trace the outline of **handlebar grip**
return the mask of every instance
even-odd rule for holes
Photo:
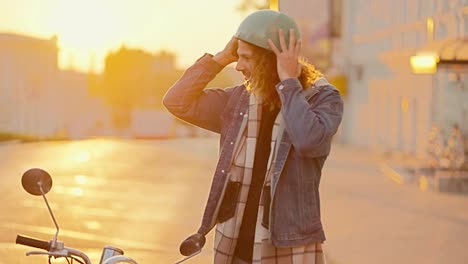
[[[23,245],[37,248],[46,250],[47,251],[51,250],[50,249],[50,242],[45,241],[29,237],[26,237],[21,235],[17,235],[16,242],[16,244],[20,244]]]

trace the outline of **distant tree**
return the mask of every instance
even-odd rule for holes
[[[105,66],[103,74],[100,80],[96,75],[89,74],[90,89],[92,94],[101,95],[111,107],[114,125],[119,128],[124,128],[130,125],[130,118],[132,109],[137,108],[162,108],[161,102],[164,95],[170,86],[182,73],[175,68],[175,55],[166,51],[162,51],[155,55],[139,49],[130,49],[123,46],[118,51],[108,54],[105,59]]]
[[[145,101],[142,106],[150,106],[148,103],[153,107],[163,109],[162,100],[164,96],[167,91],[176,81],[183,73],[183,71],[176,68],[176,55],[170,52],[164,50],[154,55],[154,61],[153,68],[154,72],[153,79],[153,86],[148,88],[150,89],[145,95]]]
[[[105,68],[103,76],[103,94],[106,100],[111,106],[114,125],[121,128],[128,127],[130,123],[130,116],[134,103],[142,93],[143,87],[150,85],[151,81],[151,64],[153,60],[152,55],[141,50],[133,49],[129,49],[123,46],[117,52],[108,54],[105,59]]]
[[[144,108],[163,109],[162,101],[164,96],[167,91],[182,75],[183,71],[176,68],[176,54],[166,51],[161,51],[155,54],[150,53],[139,49],[131,49],[123,46],[115,52],[110,53],[106,56],[105,61],[104,71],[102,75],[98,75],[94,73],[88,74],[88,82],[90,94],[103,97],[110,107],[113,120],[114,126],[118,128],[125,128],[130,125],[131,111],[136,108]],[[243,81],[242,77],[236,72],[234,68],[226,67],[213,81],[208,84],[208,87],[227,87],[239,84]]]

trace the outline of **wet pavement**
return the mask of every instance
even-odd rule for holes
[[[23,256],[29,248],[13,244],[17,233],[48,240],[53,237],[55,229],[42,198],[29,195],[21,188],[21,173],[32,167],[45,168],[52,176],[55,183],[47,196],[60,227],[59,240],[64,241],[66,246],[77,248],[88,254],[94,263],[98,263],[103,245],[111,245],[121,248],[130,256],[142,263],[171,263],[180,258],[178,248],[180,241],[195,230],[201,216],[203,204],[209,185],[210,170],[214,165],[217,148],[213,141],[131,141],[92,140],[88,141],[26,144],[0,146],[0,158],[2,167],[0,188],[4,199],[1,205],[0,228],[0,252],[2,256],[0,263],[48,263],[45,257]],[[208,263],[211,259],[208,250],[190,263]]]
[[[200,221],[218,151],[216,138],[202,139],[183,139],[164,141],[132,141],[99,139],[71,142],[53,142],[22,144],[0,144],[0,190],[2,197],[0,220],[0,264],[13,263],[48,263],[44,256],[24,256],[29,247],[14,244],[17,233],[47,240],[52,238],[55,230],[42,198],[29,195],[21,188],[21,174],[31,167],[39,167],[48,170],[54,179],[54,186],[47,196],[60,227],[59,240],[64,241],[67,246],[80,249],[89,255],[94,263],[98,263],[102,248],[106,245],[112,245],[123,249],[125,253],[141,263],[172,263],[181,258],[178,252],[180,242],[196,230]],[[397,184],[380,170],[383,159],[374,153],[348,147],[335,146],[324,170],[321,186],[322,217],[327,237],[325,248],[329,263],[468,263],[468,253],[465,249],[468,242],[468,197],[420,190],[403,184]],[[212,234],[209,235],[203,253],[186,263],[211,263]],[[53,263],[67,263],[63,262],[53,259]]]

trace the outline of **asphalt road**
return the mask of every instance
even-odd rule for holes
[[[21,187],[21,174],[29,168],[36,167],[46,169],[53,177],[54,185],[47,197],[55,214],[60,227],[59,238],[67,246],[82,250],[92,259],[93,263],[98,263],[104,245],[112,245],[120,248],[140,263],[172,263],[181,258],[178,252],[179,243],[187,236],[196,231],[201,218],[218,152],[217,139],[183,139],[164,141],[133,141],[102,139],[68,142],[51,142],[24,144],[0,144],[0,192],[4,201],[0,204],[0,264],[13,263],[48,263],[45,256],[24,256],[29,248],[14,244],[16,233],[48,240],[54,236],[55,228],[42,198],[27,194]],[[321,187],[322,207],[322,217],[327,237],[325,248],[329,262],[335,264],[372,263],[468,263],[468,197],[421,191],[414,187],[396,184],[379,169],[382,159],[374,153],[349,147],[335,146],[324,170]],[[212,238],[210,234],[204,252],[186,263],[211,263]],[[54,259],[52,263],[67,263]]]

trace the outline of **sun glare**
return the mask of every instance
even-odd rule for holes
[[[88,182],[88,176],[82,175],[75,175],[75,177],[74,178],[76,183],[82,185],[87,184]]]
[[[118,31],[121,26],[113,10],[111,5],[107,5],[101,1],[81,0],[83,1],[62,1],[58,3],[51,8],[50,19],[50,23],[56,29],[59,39],[58,43],[61,54],[59,64],[60,68],[67,68],[92,64],[93,54],[89,53],[100,54],[111,46],[119,42],[118,35]],[[93,68],[93,65],[88,66]]]
[[[177,65],[185,67],[190,65],[205,52],[215,52],[223,48],[236,29],[239,22],[243,16],[235,10],[239,0],[220,1],[216,0],[189,1],[181,0],[144,0],[126,1],[104,0],[43,0],[39,1],[21,0],[15,1],[0,1],[0,32],[11,32],[44,39],[51,39],[55,34],[58,38],[57,44],[59,48],[59,68],[64,69],[72,69],[86,72],[90,70],[98,73],[103,71],[105,57],[109,52],[116,51],[123,45],[133,48],[142,49],[151,53],[156,53],[163,49],[177,54]],[[206,16],[199,16],[200,10],[218,10]],[[215,26],[212,21],[217,21]]]

